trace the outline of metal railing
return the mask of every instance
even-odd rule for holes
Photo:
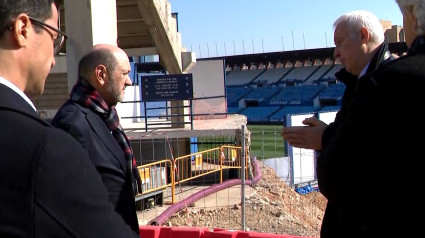
[[[164,190],[168,187],[170,187],[172,192],[171,197],[172,198],[171,202],[173,205],[176,201],[175,195],[176,195],[175,189],[177,185],[217,172],[220,173],[220,183],[223,183],[223,170],[228,169],[241,169],[242,153],[241,147],[224,145],[219,147],[206,150],[178,157],[174,159],[166,159],[143,165],[137,167],[142,181],[142,192],[136,196],[136,200],[141,197]],[[246,170],[244,174],[248,175],[248,167],[246,161],[244,167]]]

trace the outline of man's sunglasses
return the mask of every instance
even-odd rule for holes
[[[56,39],[54,39],[54,54],[57,56],[64,44],[66,39],[68,38],[68,35],[60,30],[49,25],[40,20],[36,19],[32,17],[28,16],[28,17],[33,23],[38,24],[38,25],[49,29],[57,33],[58,35]]]

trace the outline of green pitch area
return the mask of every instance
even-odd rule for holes
[[[256,156],[258,160],[259,159],[275,158],[280,157],[285,157],[284,150],[284,142],[280,134],[283,128],[283,125],[249,125],[247,126],[251,133],[251,155],[252,157]]]

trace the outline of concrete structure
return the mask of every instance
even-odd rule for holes
[[[32,98],[41,116],[47,119],[52,118],[60,106],[67,100],[69,93],[77,79],[77,71],[78,61],[85,52],[95,44],[102,43],[116,44],[125,50],[129,56],[158,57],[160,66],[165,69],[168,74],[175,74],[194,73],[194,97],[212,97],[207,104],[198,104],[194,111],[208,115],[198,116],[200,120],[194,120],[192,128],[185,126],[176,126],[172,129],[165,128],[160,130],[166,132],[168,138],[186,138],[177,145],[172,145],[174,151],[180,151],[180,155],[189,152],[190,138],[207,135],[220,137],[229,135],[240,136],[241,125],[246,125],[246,116],[215,116],[214,112],[226,113],[227,108],[225,97],[225,74],[227,69],[255,67],[264,67],[271,64],[276,65],[291,64],[319,59],[324,62],[332,60],[333,48],[318,49],[220,57],[208,59],[215,62],[214,73],[209,73],[205,68],[198,70],[205,62],[200,63],[198,67],[194,67],[196,63],[196,55],[192,52],[187,52],[181,42],[182,37],[178,30],[178,13],[172,13],[170,2],[163,0],[77,0],[73,1],[64,1],[64,7],[61,11],[60,27],[71,36],[67,41],[61,55],[56,57],[56,65],[51,71],[46,81],[44,94],[38,98]],[[127,124],[123,123],[131,138],[140,142],[146,138],[152,139],[156,137],[163,141],[164,135],[156,136],[151,132],[143,132],[143,122]],[[187,105],[187,101],[173,101],[168,103],[172,108],[170,114],[179,116],[170,120],[177,122],[188,120],[187,113],[182,107]],[[155,142],[148,146],[144,146],[143,150],[154,150]],[[137,90],[131,96],[134,100],[140,100]],[[215,77],[211,77],[221,65],[224,72],[217,73]],[[162,157],[163,153],[158,151],[154,159]],[[210,108],[216,109],[212,114]],[[399,31],[396,36],[403,35]]]
[[[402,26],[392,25],[391,29],[388,29],[385,33],[385,37],[386,41],[390,43],[397,42],[404,42],[405,40],[405,35],[404,30]]]
[[[130,56],[159,58],[159,64],[166,70],[167,74],[184,74],[190,71],[196,62],[195,54],[187,51],[182,45],[182,37],[178,30],[178,14],[171,11],[171,4],[165,0],[85,0],[66,1],[62,0],[63,7],[60,11],[60,28],[71,37],[66,40],[66,45],[62,50],[60,55],[56,57],[56,64],[46,80],[45,91],[43,95],[37,98],[31,98],[38,110],[39,115],[48,120],[52,118],[61,105],[67,100],[70,92],[77,79],[78,60],[94,45],[101,43],[116,44]],[[167,129],[167,138],[179,138],[179,140],[172,142],[170,146],[177,152],[174,156],[190,153],[190,138],[205,134],[212,135],[217,133],[208,133],[207,125],[220,135],[235,135],[247,119],[243,116],[237,116],[222,121],[213,125],[209,124],[194,123],[203,130],[197,130],[176,124],[173,129]],[[164,153],[163,148],[168,146],[162,133],[159,140],[144,144],[141,152],[139,146],[144,139],[152,140],[152,133],[141,132],[144,126],[136,123],[127,126],[124,122],[124,127],[127,131],[138,156],[137,161],[141,164],[141,158],[157,159],[168,155]],[[173,122],[187,121],[186,110],[178,107],[186,105],[187,101],[170,101],[171,115],[178,115],[170,119]],[[224,94],[224,79],[220,89],[221,102],[225,101]],[[134,100],[141,99],[135,90],[131,96]],[[224,68],[222,75],[224,78]]]
[[[405,40],[404,31],[402,26],[392,25],[392,22],[388,20],[380,20],[381,25],[382,24],[385,34],[385,36],[386,42],[391,43],[400,42],[404,42]]]
[[[171,14],[171,4],[165,0],[103,0],[69,1],[63,1],[65,6],[61,10],[60,27],[70,36],[60,56],[56,57],[57,64],[52,70],[47,79],[45,92],[40,98],[32,98],[41,115],[47,118],[51,117],[67,98],[69,93],[77,79],[77,73],[78,61],[84,53],[94,45],[100,43],[116,44],[125,50],[129,56],[159,55],[161,65],[166,69],[169,74],[179,74],[187,72],[196,63],[196,57],[194,53],[186,51],[181,44],[181,35],[177,30],[177,14]]]

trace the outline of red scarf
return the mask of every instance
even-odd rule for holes
[[[133,154],[129,141],[120,124],[118,115],[114,106],[109,107],[99,93],[87,82],[83,79],[79,78],[78,82],[73,88],[70,94],[71,100],[76,102],[90,109],[100,116],[103,120],[111,132],[113,136],[124,152],[127,166],[127,170],[133,179],[132,180],[133,190],[135,195],[142,192],[140,175],[138,171],[136,161]]]

